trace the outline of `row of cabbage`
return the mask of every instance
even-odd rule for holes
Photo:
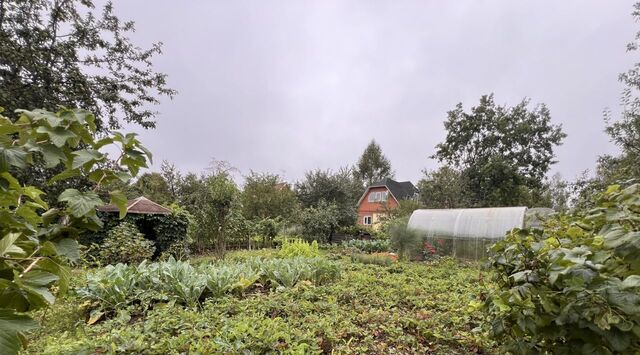
[[[339,278],[340,270],[336,263],[323,258],[311,258],[297,257],[286,259],[274,259],[254,258],[236,263],[205,264],[193,265],[187,262],[172,260],[151,263],[143,262],[137,266],[120,264],[108,266],[87,275],[87,285],[77,290],[81,296],[91,301],[97,301],[103,310],[123,308],[130,304],[139,303],[148,305],[159,302],[175,302],[190,307],[197,307],[206,299],[217,298],[229,294],[241,295],[256,286],[268,289],[290,288],[301,282],[309,282],[315,285],[321,285]]]

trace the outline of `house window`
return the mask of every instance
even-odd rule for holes
[[[382,191],[378,191],[376,192],[370,192],[368,196],[368,201],[370,202],[374,202],[387,201],[388,197],[388,191],[380,192]]]
[[[372,217],[370,216],[365,216],[363,220],[363,224],[366,225],[371,225],[372,223]]]

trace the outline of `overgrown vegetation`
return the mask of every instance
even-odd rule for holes
[[[337,353],[350,354],[373,353],[466,353],[491,351],[491,344],[472,331],[481,321],[476,315],[463,312],[483,287],[479,282],[478,265],[445,259],[430,264],[410,263],[396,263],[390,266],[365,265],[344,260],[335,261],[342,273],[338,279],[318,285],[303,281],[291,287],[277,287],[286,283],[278,280],[271,291],[259,287],[260,281],[241,292],[237,289],[226,292],[220,297],[207,297],[195,307],[185,307],[172,290],[165,293],[177,301],[158,300],[152,308],[114,298],[117,309],[96,320],[98,313],[81,308],[80,296],[72,295],[58,304],[44,316],[42,331],[32,334],[29,352],[47,354],[112,351],[127,353],[155,352],[212,353]],[[206,263],[193,268],[201,270],[215,270],[233,266],[225,263],[213,265]],[[267,263],[284,264],[296,259],[273,260]],[[121,271],[136,272],[135,267],[121,267]],[[70,327],[63,325],[77,323],[76,331],[67,331]],[[154,284],[147,288],[171,287]],[[228,258],[235,258],[235,253],[230,253]],[[251,253],[243,251],[243,258]],[[146,290],[146,286],[132,288]],[[265,264],[264,268],[275,268]]]
[[[100,249],[106,238],[113,229],[118,227],[122,223],[127,223],[137,228],[144,236],[148,240],[153,243],[155,250],[152,256],[157,257],[164,253],[167,254],[189,254],[189,242],[190,244],[189,228],[193,218],[189,212],[176,205],[172,205],[172,214],[129,214],[121,220],[119,214],[107,212],[98,212],[97,214],[104,225],[100,230],[89,235],[82,239],[83,244],[97,244],[97,250]]]
[[[103,243],[99,245],[94,245],[89,249],[93,249],[98,256],[96,261],[102,265],[122,263],[131,264],[136,264],[152,257],[155,251],[154,243],[149,240],[145,239],[143,234],[133,225],[127,222],[123,222],[109,231]]]
[[[622,353],[635,353],[640,351],[640,185],[636,184],[623,189],[618,185],[613,185],[597,199],[596,207],[582,216],[563,216],[550,221],[544,230],[514,230],[492,248],[495,255],[491,260],[495,282],[498,288],[489,295],[483,307],[489,316],[484,326],[493,337],[503,342],[506,348],[515,353],[571,353],[576,352],[597,354]]]
[[[423,234],[415,230],[408,227],[406,219],[399,219],[393,223],[389,229],[391,247],[398,252],[399,259],[409,259],[419,254],[421,244],[423,240]]]

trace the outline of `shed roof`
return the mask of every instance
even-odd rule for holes
[[[143,196],[134,199],[127,202],[127,213],[138,214],[170,214],[173,212],[171,210]],[[119,212],[119,208],[113,204],[109,204],[96,208],[100,211],[105,212]]]

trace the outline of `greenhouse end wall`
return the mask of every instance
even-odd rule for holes
[[[487,248],[498,240],[503,239],[506,233],[513,228],[523,228],[527,207],[504,207],[500,208],[443,209],[423,209],[414,211],[409,220],[408,227],[424,232],[425,247],[433,254],[454,256],[458,258],[471,259],[481,259],[487,256]]]

